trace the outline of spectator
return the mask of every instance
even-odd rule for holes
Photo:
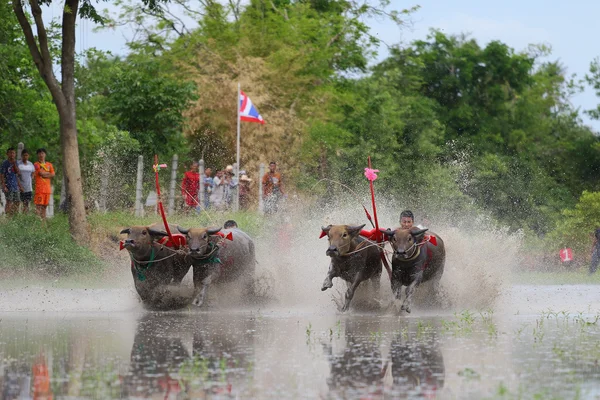
[[[231,229],[238,228],[236,221],[232,220],[227,220],[224,224],[224,229]]]
[[[225,208],[230,209],[233,201],[233,197],[236,193],[235,189],[237,185],[237,181],[234,178],[234,173],[233,166],[229,165],[225,168],[224,179],[224,196]]]
[[[222,208],[223,204],[224,192],[224,170],[219,170],[216,174],[213,184],[213,190],[210,198],[211,206],[218,210]]]
[[[6,214],[10,216],[16,213],[19,207],[21,186],[18,179],[19,170],[16,161],[16,152],[14,148],[9,148],[7,151],[7,159],[0,166],[0,183],[6,198]]]
[[[400,225],[402,229],[409,229],[413,226],[414,222],[414,214],[409,210],[404,210],[400,215]]]
[[[35,191],[34,202],[36,206],[36,211],[41,218],[45,220],[46,218],[46,210],[49,203],[52,189],[51,186],[51,180],[56,175],[52,164],[46,161],[46,150],[40,147],[37,151],[38,162],[34,163],[35,171],[34,175],[35,183]]]
[[[204,201],[203,201],[205,210],[210,208],[210,197],[212,193],[214,181],[212,177],[212,170],[210,167],[205,169],[205,176],[203,177],[204,193]]]
[[[245,210],[249,209],[250,197],[250,183],[253,181],[246,174],[242,174],[240,179],[239,190],[239,201],[240,209]]]
[[[184,176],[182,184],[182,196],[185,201],[186,212],[199,206],[198,196],[200,176],[198,170],[199,172],[199,163],[195,161],[191,165],[190,169],[184,173]]]
[[[18,161],[19,176],[18,177],[21,188],[20,196],[23,208],[22,211],[24,213],[29,213],[29,205],[33,198],[33,191],[32,182],[35,170],[33,163],[29,161],[29,155],[28,150],[24,149],[21,154],[21,160]]]
[[[273,161],[269,163],[269,171],[262,178],[263,195],[265,214],[272,214],[278,212],[278,204],[280,199],[284,194],[282,182],[282,177],[280,173],[276,171],[277,166],[275,162]]]

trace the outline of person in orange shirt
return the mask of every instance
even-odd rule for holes
[[[272,214],[278,211],[278,203],[281,197],[285,195],[283,190],[282,177],[280,173],[276,171],[277,165],[273,160],[269,165],[269,171],[262,178],[264,206],[264,210],[266,214]]]
[[[50,377],[45,355],[40,354],[37,359],[35,363],[32,367],[33,383],[33,400],[53,400],[53,395],[51,385]]]
[[[46,151],[43,147],[37,150],[38,162],[34,163],[35,171],[34,175],[35,181],[35,191],[34,202],[36,206],[36,211],[42,219],[46,219],[46,210],[49,203],[52,189],[51,188],[51,179],[55,176],[55,172],[53,166],[50,162],[46,162]]]

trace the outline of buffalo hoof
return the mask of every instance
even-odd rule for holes
[[[411,313],[411,309],[410,306],[403,304],[401,307],[401,311],[406,311],[407,313]]]
[[[193,305],[199,307],[201,307],[203,303],[203,299],[201,298],[195,298],[192,302]]]

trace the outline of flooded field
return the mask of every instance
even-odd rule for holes
[[[100,290],[79,290],[31,288],[1,292],[0,298],[0,389],[3,399],[95,398],[220,399],[356,399],[453,398],[600,399],[600,289],[591,285],[555,286],[516,286],[510,287],[497,301],[495,309],[483,312],[464,310],[418,312],[401,316],[389,311],[339,314],[329,303],[323,307],[289,308],[278,306],[232,310],[211,308],[201,311],[194,309],[162,313],[144,311],[129,289]]]

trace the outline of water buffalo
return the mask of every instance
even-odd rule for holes
[[[148,305],[158,307],[171,307],[177,305],[172,302],[185,303],[184,299],[172,297],[165,292],[166,285],[179,284],[189,270],[191,264],[185,259],[185,253],[176,251],[157,242],[167,235],[162,224],[153,224],[149,226],[133,226],[122,230],[120,234],[127,234],[127,238],[123,242],[123,246],[129,253],[131,260],[131,268],[136,290],[143,302]],[[169,225],[171,232],[177,227]]]
[[[340,225],[332,225],[322,228],[323,233],[327,235],[329,240],[329,247],[325,254],[331,258],[330,267],[321,289],[323,291],[333,286],[332,278],[339,277],[346,281],[349,285],[345,297],[345,302],[341,310],[342,312],[347,311],[356,290],[360,283],[370,279],[377,291],[379,291],[379,283],[382,270],[382,263],[377,245],[373,242],[359,236],[361,230],[365,225],[358,226]]]
[[[208,287],[213,283],[219,284],[221,283],[238,282],[249,288],[253,281],[256,264],[254,243],[250,237],[238,228],[228,229],[191,228],[187,229],[178,226],[178,231],[186,235],[188,259],[193,267],[193,280],[196,291],[192,304],[200,306],[204,303]],[[227,240],[215,235],[221,231],[226,238],[231,233],[232,240]]]
[[[391,244],[393,250],[391,286],[396,299],[401,299],[401,286],[406,286],[406,297],[402,303],[401,310],[405,310],[410,314],[412,297],[417,286],[423,282],[432,281],[437,293],[438,285],[443,273],[445,261],[445,248],[442,239],[434,233],[430,233],[430,240],[425,240],[425,232],[429,229],[420,229],[416,226],[409,229],[384,230],[383,232]]]

